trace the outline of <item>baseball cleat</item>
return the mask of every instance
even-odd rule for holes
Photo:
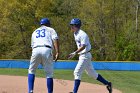
[[[70,92],[68,93],[72,93],[74,92]]]
[[[33,93],[33,90],[32,90],[28,93]]]
[[[106,87],[109,92],[110,93],[112,93],[112,83],[110,81],[107,86],[108,87]]]

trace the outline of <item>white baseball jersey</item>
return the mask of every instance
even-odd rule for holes
[[[82,45],[86,45],[85,49],[80,52],[79,54],[84,53],[90,51],[91,47],[88,35],[82,30],[80,30],[76,32],[75,31],[74,35],[77,47],[78,48],[82,46]]]
[[[37,46],[43,45],[47,45],[53,48],[53,44],[52,40],[57,39],[58,39],[58,36],[56,32],[53,28],[45,26],[42,26],[40,27],[33,32],[31,40],[31,47],[33,48]]]

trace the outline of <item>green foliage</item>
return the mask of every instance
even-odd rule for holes
[[[31,35],[34,30],[39,27],[39,20],[44,17],[48,17],[51,20],[52,26],[57,32],[60,38],[60,53],[61,51],[60,59],[66,59],[68,54],[76,49],[76,46],[73,38],[73,34],[69,28],[69,23],[72,18],[77,17],[81,19],[83,24],[82,25],[82,29],[89,35],[92,46],[92,50],[91,51],[95,60],[133,60],[135,61],[140,60],[140,54],[139,56],[140,48],[140,21],[139,23],[140,17],[140,9],[136,10],[139,4],[138,0],[0,0],[0,21],[1,19],[0,26],[0,58],[3,59],[15,59],[13,58],[29,59],[31,54],[30,41]],[[73,58],[77,60],[77,57]]]

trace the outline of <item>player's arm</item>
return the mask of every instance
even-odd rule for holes
[[[60,40],[57,39],[53,40],[53,41],[55,52],[55,62],[58,60],[59,56],[59,41]]]
[[[86,45],[83,45],[74,52],[68,55],[68,59],[72,58],[77,54],[83,50],[85,49]]]
[[[75,51],[72,53],[68,55],[68,59],[72,58],[77,54],[83,50],[84,50],[87,44],[87,42],[86,42],[88,37],[85,33],[81,38],[80,40],[81,44],[80,42],[80,47]]]
[[[83,50],[85,49],[86,45],[83,44],[80,48],[79,48],[74,52],[77,54]]]
[[[80,39],[80,43],[81,41],[80,46],[75,52],[77,54],[83,50],[84,50],[87,44],[88,38],[87,34],[83,34]]]
[[[58,60],[59,54],[59,41],[58,36],[54,29],[51,31],[53,43],[55,51],[55,57],[54,61],[56,62]]]

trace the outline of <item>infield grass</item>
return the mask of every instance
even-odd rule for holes
[[[113,87],[120,90],[124,93],[140,93],[140,71],[108,71],[102,70],[104,71],[99,70],[101,71],[98,70],[97,72],[99,73],[105,78],[113,83]],[[0,75],[10,75],[23,76],[27,76],[28,73],[27,69],[8,69],[0,68]],[[73,70],[55,70],[54,75],[54,77],[60,79],[73,80]],[[89,77],[84,73],[83,72],[82,81],[91,83],[102,84],[96,80],[95,80],[90,77]],[[45,79],[44,71],[40,69],[38,71],[37,69],[36,76],[39,77],[44,77]]]

